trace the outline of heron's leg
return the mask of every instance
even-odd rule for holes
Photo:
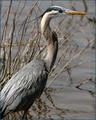
[[[27,114],[25,114],[23,115],[21,120],[29,120],[27,118]]]
[[[28,120],[27,117],[27,109],[26,112],[25,110],[21,120]]]

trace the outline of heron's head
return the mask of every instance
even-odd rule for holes
[[[77,11],[68,9],[58,6],[52,6],[50,7],[44,12],[42,16],[47,15],[48,18],[52,18],[57,17],[61,15],[67,15],[65,14],[72,15],[85,15],[86,13],[81,11]]]
[[[46,29],[49,25],[51,19],[55,17],[61,16],[62,14],[62,16],[67,14],[70,15],[84,15],[87,13],[80,11],[76,11],[68,9],[58,6],[52,6],[48,8],[47,9],[41,16],[42,17],[41,24],[41,31],[43,34],[46,30]],[[47,33],[48,33],[48,32],[47,31]]]

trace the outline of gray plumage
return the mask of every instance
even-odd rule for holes
[[[13,112],[20,111],[21,111],[25,109],[27,110],[30,106],[31,105],[33,104],[34,100],[40,96],[43,91],[45,87],[48,75],[48,72],[45,65],[44,61],[40,60],[36,60],[36,59],[32,61],[25,66],[14,75],[12,77],[7,83],[4,87],[1,92],[1,99],[2,111],[7,114],[10,111],[15,111]]]

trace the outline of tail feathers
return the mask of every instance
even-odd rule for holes
[[[0,96],[0,120],[3,120],[4,116],[4,111],[2,110],[3,106],[3,101]],[[1,94],[1,93],[0,92],[0,94]]]
[[[0,108],[0,120],[3,120],[3,116],[4,118],[2,110]]]

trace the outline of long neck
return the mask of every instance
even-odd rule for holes
[[[41,31],[45,38],[46,38],[47,44],[47,54],[45,58],[45,62],[47,67],[49,71],[51,70],[55,62],[57,56],[58,48],[58,41],[56,33],[53,31],[51,29],[49,25],[50,23],[50,19],[47,14],[45,14],[42,19],[41,22]]]

